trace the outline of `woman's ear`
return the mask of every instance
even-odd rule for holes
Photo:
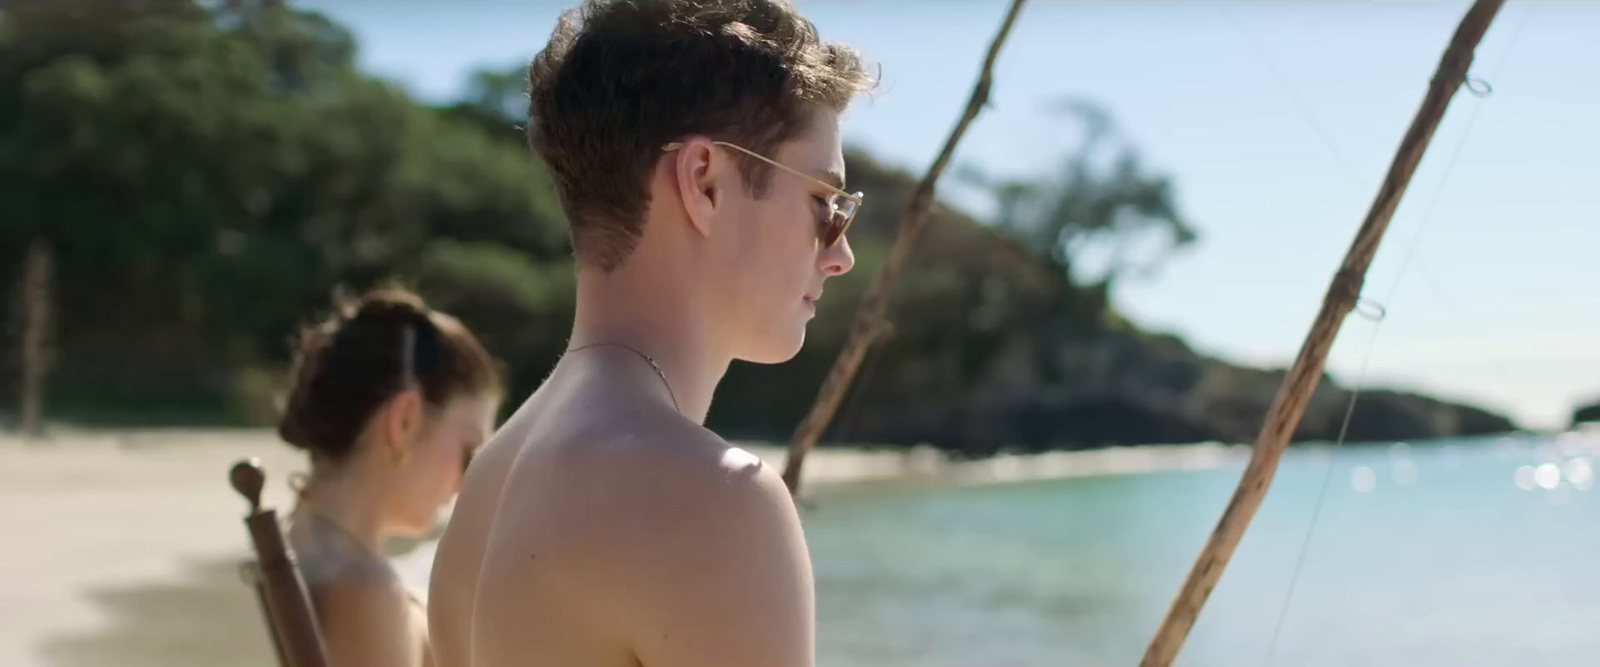
[[[420,392],[414,389],[409,389],[398,393],[388,401],[381,413],[383,439],[381,443],[385,450],[383,454],[391,461],[397,464],[404,464],[409,460],[411,450],[422,428],[423,414],[423,402]]]

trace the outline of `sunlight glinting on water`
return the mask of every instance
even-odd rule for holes
[[[1514,482],[1519,488],[1527,491],[1531,491],[1536,488],[1535,475],[1535,470],[1533,466],[1529,465],[1524,465],[1517,468],[1513,476]]]
[[[1544,463],[1535,468],[1534,473],[1534,481],[1541,488],[1548,490],[1552,490],[1558,487],[1561,481],[1560,468],[1553,463]]]
[[[1376,487],[1377,476],[1375,472],[1371,467],[1365,466],[1359,466],[1352,471],[1351,484],[1354,490],[1359,493],[1366,493],[1371,491]]]
[[[1515,468],[1512,481],[1519,488],[1525,491],[1540,489],[1552,492],[1551,502],[1559,505],[1566,504],[1572,491],[1586,491],[1594,487],[1595,473],[1590,456],[1600,452],[1600,439],[1588,432],[1567,432],[1535,447],[1532,452],[1538,464],[1526,464]],[[1506,452],[1522,448],[1520,443],[1507,445]]]
[[[1592,487],[1594,480],[1592,465],[1587,457],[1579,456],[1568,461],[1565,468],[1565,476],[1573,487],[1580,490],[1587,490]]]

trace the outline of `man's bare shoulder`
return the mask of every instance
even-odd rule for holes
[[[772,513],[792,515],[795,510],[779,474],[756,454],[731,444],[710,431],[674,415],[622,420],[573,434],[562,442],[552,443],[552,463],[560,466],[561,487],[601,487],[606,490],[595,510],[622,512],[631,515],[654,516],[692,509],[727,519],[754,513],[770,519]]]
[[[600,404],[564,403],[534,415],[537,419],[509,422],[484,454],[485,471],[470,471],[461,501],[480,511],[499,506],[496,533],[525,535],[528,539],[506,543],[509,549],[536,539],[565,549],[626,549],[648,540],[660,548],[678,536],[718,529],[736,530],[739,522],[778,522],[783,525],[799,525],[793,506],[779,473],[752,452],[735,446],[669,408],[614,399]],[[662,530],[667,523],[677,526],[673,531]],[[495,496],[497,503],[479,503]]]
[[[565,507],[576,559],[551,558],[550,566],[567,568],[601,600],[643,665],[811,665],[814,603],[809,558],[796,509],[778,472],[753,453],[730,444],[702,427],[681,421],[676,425],[657,425],[647,430],[628,428],[597,436],[564,470],[560,484],[564,498],[545,496],[552,502],[573,501]]]
[[[771,556],[783,550],[804,550],[796,508],[778,472],[752,452],[730,444],[705,429],[692,426],[645,435],[629,446],[602,456],[603,475],[611,484],[611,502],[607,507],[622,538],[650,545],[651,559],[658,562],[679,558],[704,564],[725,558]],[[723,549],[726,553],[706,555],[710,548]]]

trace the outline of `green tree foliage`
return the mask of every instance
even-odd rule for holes
[[[157,420],[164,406],[189,403],[202,412],[225,407],[211,399],[235,390],[237,368],[282,361],[286,335],[326,303],[335,284],[360,286],[425,265],[441,293],[487,276],[443,274],[441,259],[483,242],[512,251],[524,270],[567,257],[564,224],[543,171],[525,154],[467,124],[411,102],[401,90],[356,72],[352,36],[319,15],[291,11],[269,3],[235,3],[209,12],[184,1],[76,8],[28,5],[7,12],[0,22],[0,196],[7,209],[0,242],[8,268],[27,239],[42,234],[58,246],[63,353],[56,385],[67,401],[101,413],[111,403]],[[561,308],[559,300],[535,306]]]

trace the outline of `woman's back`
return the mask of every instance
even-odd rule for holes
[[[404,582],[386,560],[367,553],[334,523],[304,510],[293,515],[288,537],[317,613],[320,630],[328,650],[330,665],[432,665],[424,603]]]
[[[494,362],[465,327],[448,316],[429,310],[418,297],[402,290],[379,290],[341,307],[339,313],[302,332],[291,373],[292,384],[278,432],[287,443],[310,452],[311,469],[297,489],[299,498],[289,520],[288,541],[306,581],[332,667],[415,667],[431,664],[425,604],[403,581],[384,554],[383,544],[392,536],[426,536],[436,525],[441,507],[457,492],[466,463],[491,433],[502,389]]]

